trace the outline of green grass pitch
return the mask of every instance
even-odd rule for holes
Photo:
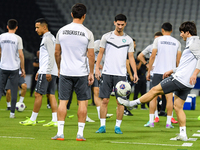
[[[64,131],[65,141],[57,141],[51,140],[51,137],[55,136],[57,132],[57,128],[53,127],[43,127],[41,123],[34,126],[21,126],[18,121],[22,121],[31,116],[34,102],[34,97],[29,97],[29,92],[28,90],[24,101],[27,107],[23,112],[16,112],[15,114],[16,118],[12,119],[9,118],[9,111],[6,110],[6,103],[5,96],[3,96],[0,102],[0,150],[19,150],[23,149],[32,150],[54,150],[58,149],[79,150],[127,150],[196,150],[200,150],[200,137],[193,137],[192,134],[200,134],[196,131],[200,130],[200,120],[196,120],[200,113],[200,97],[197,97],[196,102],[196,110],[189,110],[185,111],[187,118],[187,132],[188,138],[197,138],[197,141],[189,141],[185,142],[181,141],[170,141],[170,138],[174,138],[179,131],[178,124],[174,124],[175,128],[173,129],[165,129],[166,121],[166,117],[160,117],[160,122],[155,124],[154,129],[142,126],[149,120],[149,110],[140,110],[140,107],[131,111],[135,116],[124,116],[123,121],[121,125],[122,135],[118,135],[114,133],[114,129],[116,117],[116,102],[115,97],[111,97],[108,107],[108,113],[114,113],[113,117],[106,120],[106,133],[100,134],[95,133],[100,125],[97,115],[96,108],[95,106],[88,106],[88,116],[96,122],[92,123],[86,122],[84,133],[85,141],[76,141],[76,136],[78,128],[77,125],[77,102],[75,94],[69,111],[67,115],[74,115],[72,119],[66,118]],[[43,96],[43,103],[38,116],[37,120],[46,120],[45,124],[51,120],[51,109],[47,109],[46,104],[46,96]],[[185,143],[193,143],[192,147],[187,147],[181,146]],[[175,111],[173,116],[176,118]],[[90,99],[89,104],[92,103]]]

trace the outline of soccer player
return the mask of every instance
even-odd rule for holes
[[[0,74],[1,78],[0,83],[0,100],[8,78],[9,76],[12,87],[11,85],[11,107],[10,118],[15,118],[15,110],[17,99],[18,84],[19,72],[20,67],[22,72],[21,76],[24,77],[25,77],[24,63],[24,55],[22,50],[23,48],[22,40],[21,37],[15,34],[18,28],[18,24],[17,20],[13,19],[9,19],[11,20],[8,20],[7,25],[8,32],[0,35],[0,49],[1,65]]]
[[[56,135],[50,139],[55,140],[64,140],[64,128],[65,120],[67,113],[66,107],[69,100],[70,96],[74,89],[77,95],[78,103],[79,104],[77,113],[78,117],[78,131],[76,139],[78,141],[84,141],[86,140],[83,135],[83,130],[84,130],[87,112],[87,100],[91,98],[91,90],[90,85],[92,85],[94,81],[94,76],[93,74],[95,57],[94,54],[94,40],[93,33],[83,25],[83,23],[86,17],[86,10],[87,12],[86,6],[80,3],[78,3],[72,6],[71,15],[73,19],[73,22],[61,28],[58,32],[56,38],[56,42],[55,55],[56,61],[60,75],[59,86],[59,97],[60,101],[58,109],[58,131]],[[88,74],[87,61],[87,56],[89,61],[89,67],[90,71]]]
[[[27,85],[25,80],[24,77],[21,76],[21,70],[19,70],[19,74],[18,87],[20,87],[21,91],[21,95],[20,96],[19,102],[23,103],[27,88]],[[9,105],[10,107],[11,95],[11,90],[10,90],[12,86],[9,77],[8,80],[6,84],[5,91],[6,89],[6,96],[7,106],[7,110],[11,110],[10,109]]]
[[[183,106],[187,97],[191,90],[194,86],[195,85],[197,76],[200,71],[200,40],[198,36],[197,37],[197,32],[196,25],[192,22],[188,21],[183,23],[179,26],[180,35],[186,43],[186,47],[181,57],[179,66],[168,71],[164,73],[163,78],[168,77],[162,81],[157,85],[153,87],[150,91],[138,99],[133,101],[128,101],[121,98],[118,98],[119,103],[128,107],[132,107],[136,105],[150,101],[157,96],[161,94],[165,94],[170,93],[174,91],[175,92],[174,103],[174,107],[178,120],[180,132],[180,134],[174,139],[177,140],[187,141],[186,126],[186,118],[185,114],[183,110]]]
[[[181,45],[179,41],[171,36],[172,30],[172,26],[170,23],[166,22],[161,26],[161,30],[163,35],[155,39],[153,43],[152,52],[151,57],[150,55],[149,66],[147,76],[147,80],[150,80],[150,73],[153,67],[153,69],[152,86],[156,86],[161,80],[162,82],[162,77],[165,72],[178,66],[180,60],[181,52]],[[171,124],[172,113],[173,109],[173,104],[172,100],[173,96],[173,93],[169,93],[164,95],[162,99],[166,97],[167,102],[166,106],[167,110],[167,115],[166,128],[174,128]],[[157,105],[157,97],[151,101],[150,106],[149,122],[144,126],[147,126],[154,127],[154,115]],[[155,57],[156,58],[155,65],[154,63]]]
[[[56,85],[56,81],[58,73],[58,69],[56,64],[54,55],[55,49],[55,38],[51,33],[48,28],[48,23],[45,18],[40,18],[35,21],[35,25],[36,31],[39,36],[42,36],[42,40],[40,45],[39,60],[39,68],[38,72],[35,77],[37,81],[35,91],[35,99],[34,106],[31,117],[27,119],[24,121],[18,122],[21,124],[26,126],[31,125],[31,126],[36,125],[36,120],[40,109],[42,104],[42,96],[46,94],[47,94],[50,100],[52,112],[52,121],[48,122],[49,123],[42,125],[47,127],[52,126],[57,127],[57,102],[55,96]]]
[[[95,71],[95,76],[98,80],[103,79],[102,83],[100,85],[100,91],[99,96],[102,100],[102,103],[100,107],[100,122],[101,126],[100,127],[96,132],[97,133],[105,133],[106,131],[106,122],[107,106],[109,102],[110,93],[117,83],[122,80],[125,81],[126,79],[126,63],[127,55],[128,55],[131,66],[134,72],[134,82],[137,82],[138,80],[136,67],[135,60],[133,56],[134,48],[134,46],[132,38],[125,33],[123,31],[126,25],[126,21],[127,19],[125,15],[121,14],[120,14],[115,17],[114,26],[115,24],[115,30],[107,33],[102,36],[100,44],[100,50],[97,59]],[[116,134],[122,134],[120,127],[122,120],[124,112],[124,107],[122,106],[117,102],[117,115],[115,128],[114,130]],[[102,77],[99,69],[100,63],[102,59],[104,52],[105,54],[105,59],[102,74]],[[115,93],[117,98],[118,97],[117,93]]]

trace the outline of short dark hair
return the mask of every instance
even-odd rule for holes
[[[40,18],[36,20],[35,23],[46,24],[47,28],[48,26],[48,21],[44,18]]]
[[[159,31],[155,33],[154,36],[154,37],[157,36],[163,36],[162,32]]]
[[[133,38],[132,37],[133,41],[137,41]]]
[[[188,31],[192,36],[196,36],[197,34],[197,30],[196,26],[194,22],[186,21],[188,22],[184,22],[180,25],[179,29],[180,33],[182,30],[184,33]]]
[[[80,3],[76,3],[78,4],[73,5],[71,11],[73,15],[74,18],[78,18],[81,19],[83,15],[85,15],[87,11],[87,9],[85,5]]]
[[[14,29],[18,26],[18,24],[17,20],[13,19],[9,19],[7,23],[7,24],[9,28],[9,29],[13,30]]]
[[[165,23],[163,23],[161,27],[163,29],[166,31],[172,31],[172,27],[171,23],[167,22]]]
[[[115,16],[115,22],[119,20],[120,21],[125,21],[126,23],[127,17],[123,14],[117,14],[119,15]]]

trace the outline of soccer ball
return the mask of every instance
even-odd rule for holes
[[[17,102],[16,105],[16,110],[20,112],[24,111],[25,107],[25,104],[20,102]]]
[[[131,91],[131,87],[129,83],[124,81],[120,81],[116,84],[115,89],[115,90],[119,96],[125,96],[129,95]]]

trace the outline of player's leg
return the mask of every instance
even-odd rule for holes
[[[124,109],[123,105],[120,104],[117,100],[117,98],[120,96],[116,93],[118,92],[115,92],[117,104],[116,117],[115,132],[117,134],[122,134],[122,132],[120,128],[122,121],[124,113]],[[126,80],[126,76],[122,77],[124,76],[113,76],[114,84],[114,88],[119,81],[124,81]]]
[[[44,94],[45,96],[47,89],[48,85],[48,81],[46,79],[46,74],[39,74],[38,77],[37,84],[36,82],[35,94],[35,98],[33,110],[30,118],[29,118],[24,121],[18,122],[21,124],[26,126],[29,125],[36,125],[36,120],[40,109],[42,104],[42,98]]]
[[[19,101],[20,102],[22,102],[23,103],[25,95],[26,95],[27,88],[27,84],[25,82],[23,83],[22,83],[20,87],[21,89],[21,95]],[[25,79],[23,77],[21,78]],[[24,81],[25,81],[26,80],[24,80]]]
[[[99,98],[99,87],[94,87],[92,88],[93,90],[94,96],[94,100],[96,107],[98,115],[99,120],[100,118],[100,110],[101,102],[101,98]]]
[[[9,77],[10,78],[10,82],[12,86],[11,87],[11,107],[10,118],[14,118],[15,117],[14,115],[16,106],[17,98],[18,86],[19,70],[14,70],[16,71],[11,71],[11,73]]]
[[[106,118],[107,110],[107,106],[109,102],[109,100],[110,94],[113,88],[112,79],[113,78],[109,75],[107,75],[103,74],[102,76],[103,82],[100,83],[100,87],[99,96],[102,100],[102,102],[100,108],[100,128],[95,132],[98,133],[105,133],[106,131]]]
[[[8,89],[6,91],[6,98],[7,106],[7,110],[10,110],[11,108],[11,91],[12,90]]]
[[[60,75],[59,84],[59,95],[60,101],[59,99],[59,104],[57,112],[58,126],[58,128],[56,136],[55,136],[50,139],[55,140],[64,140],[64,128],[65,120],[67,113],[67,109],[66,107],[68,103],[70,96],[73,91],[73,83],[72,78],[65,76]]]
[[[157,95],[154,99],[153,97],[153,100],[149,102],[149,121],[143,126],[148,127],[154,127],[154,115],[157,105]]]
[[[88,99],[91,99],[91,87],[87,85],[88,81],[88,77],[86,76],[82,76],[84,77],[78,77],[74,78],[75,87],[75,91],[77,95],[77,98],[79,102],[78,113],[77,111],[78,119],[78,129],[77,136],[76,140],[79,141],[83,141],[87,140],[83,137],[83,133],[85,125],[87,113],[87,109]]]
[[[167,115],[166,128],[174,128],[171,124],[172,113],[173,109],[173,103],[172,99],[173,97],[173,93],[168,93],[170,94],[165,94],[166,100],[167,102],[166,107],[167,111]]]
[[[57,101],[55,96],[56,86],[56,82],[57,76],[51,75],[52,76],[52,80],[49,82],[47,90],[47,96],[50,101],[52,113],[52,120],[46,124],[44,124],[42,125],[48,127],[52,126],[57,127]]]
[[[179,138],[176,140],[180,140],[187,141],[186,126],[186,116],[183,110],[183,106],[185,102],[185,101],[180,98],[179,97],[175,95],[174,102],[174,107],[177,117],[179,125],[180,133],[178,137],[175,138]]]

